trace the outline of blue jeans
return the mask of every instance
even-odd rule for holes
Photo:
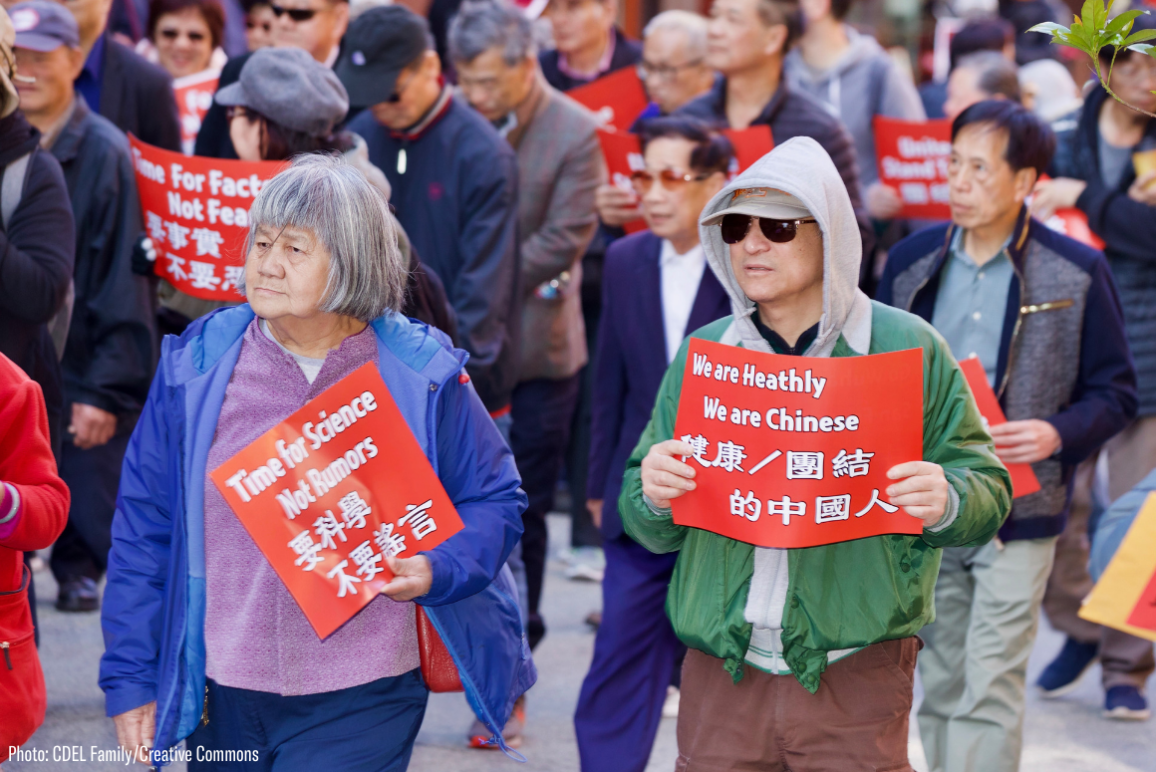
[[[339,770],[343,772],[404,772],[408,767],[413,745],[423,720],[428,694],[418,668],[402,675],[336,691],[297,696],[288,696],[223,686],[207,680],[208,724],[200,723],[185,744],[192,756],[187,768],[191,772],[314,772],[321,770]],[[317,663],[321,666],[338,666],[342,663]]]

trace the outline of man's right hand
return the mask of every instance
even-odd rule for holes
[[[601,220],[604,224],[614,227],[620,227],[626,223],[641,217],[638,197],[632,192],[626,191],[610,184],[602,184],[595,189],[595,206]]]
[[[603,500],[599,499],[588,499],[586,503],[587,509],[590,514],[595,526],[601,528],[602,516]]]
[[[119,745],[127,752],[133,754],[136,762],[151,766],[149,757],[155,737],[156,701],[143,705],[113,717]]]
[[[696,474],[696,470],[680,458],[694,456],[694,450],[688,443],[672,439],[653,445],[641,465],[641,477],[644,494],[659,508],[666,508],[670,506],[670,501],[696,488],[696,484],[693,479]]]

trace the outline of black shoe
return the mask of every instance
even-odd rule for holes
[[[545,635],[546,629],[543,618],[538,614],[531,613],[527,622],[527,634],[529,646],[532,652]]]
[[[64,612],[91,612],[99,609],[99,597],[96,582],[87,576],[78,579],[66,581],[61,584],[59,594],[55,606],[57,610]]]
[[[1069,637],[1060,652],[1041,674],[1037,682],[1045,698],[1055,698],[1063,696],[1074,690],[1082,677],[1097,660],[1098,643],[1081,643]]]

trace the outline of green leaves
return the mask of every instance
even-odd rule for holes
[[[1041,23],[1027,30],[1051,35],[1053,44],[1067,45],[1083,52],[1096,62],[1100,50],[1105,47],[1113,47],[1118,55],[1120,49],[1129,49],[1156,57],[1156,48],[1143,42],[1156,39],[1156,30],[1142,30],[1131,33],[1136,18],[1150,12],[1141,10],[1128,10],[1109,20],[1112,4],[1112,0],[1105,6],[1103,0],[1085,0],[1080,15],[1074,18],[1070,28],[1053,22]]]

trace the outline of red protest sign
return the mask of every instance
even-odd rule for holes
[[[566,94],[593,112],[601,127],[626,132],[649,103],[642,84],[633,67],[625,67],[585,85],[569,90]]]
[[[1127,624],[1140,628],[1156,632],[1156,573],[1154,573],[1134,607],[1127,620]]]
[[[770,127],[765,125],[759,125],[740,130],[725,128],[722,132],[731,142],[735,152],[736,167],[734,171],[735,175],[740,174],[773,149],[774,143]]]
[[[923,429],[923,373],[921,349],[858,357],[808,358],[773,355],[697,339],[691,339],[674,435],[696,449],[687,462],[696,468],[696,489],[672,501],[674,523],[703,529],[758,546],[786,548],[808,547],[885,534],[920,534],[924,523],[886,501],[887,471],[897,464],[922,459]]]
[[[177,103],[180,123],[182,152],[186,155],[192,155],[196,138],[205,115],[212,104],[219,78],[219,70],[212,69],[179,78],[173,80],[173,88]]]
[[[373,363],[367,363],[325,391],[213,471],[210,477],[299,605],[320,638],[325,638],[372,601],[391,577],[385,556],[408,557],[432,549],[461,530],[463,524]]]
[[[900,217],[947,220],[951,218],[948,194],[948,167],[951,149],[951,125],[947,119],[913,122],[877,116],[874,120],[875,143],[880,181],[896,190],[904,202]]]
[[[250,162],[192,157],[154,147],[129,136],[144,225],[157,253],[155,272],[186,294],[206,300],[242,301],[236,289],[244,264],[244,251],[249,225],[248,209],[262,186],[283,167],[278,162]]]
[[[636,193],[631,178],[632,172],[645,168],[639,138],[634,134],[627,132],[609,131],[598,128],[597,133],[607,166],[610,184],[632,194]],[[638,218],[622,226],[630,234],[647,228],[643,218]]]
[[[982,364],[978,358],[972,357],[959,362],[985,424],[989,427],[999,425],[1008,422],[993,390],[988,381],[987,376]],[[1041,487],[1034,472],[1029,464],[1005,464],[1012,478],[1013,498],[1025,496],[1039,491]]]

